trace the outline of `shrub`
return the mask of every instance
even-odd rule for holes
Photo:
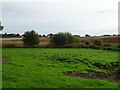
[[[72,33],[66,32],[68,33],[62,33],[54,34],[51,39],[51,42],[55,44],[56,45],[65,45],[75,43],[78,41],[76,37],[71,34]]]
[[[3,43],[2,46],[2,48],[19,48],[24,46],[22,44],[14,43]]]
[[[91,48],[96,49],[100,49],[101,47],[97,45],[93,45],[95,44],[91,45],[90,49]]]
[[[24,36],[23,34],[23,39],[22,40],[24,44],[24,45],[29,46],[38,45],[39,43],[39,36],[36,32],[32,30],[33,31],[29,31],[25,32]]]
[[[111,47],[111,44],[107,43],[104,43],[103,46],[107,47]]]
[[[120,44],[119,45],[118,43],[117,48],[120,49]]]
[[[92,41],[93,45],[100,46],[102,45],[102,41],[97,39],[93,40]]]

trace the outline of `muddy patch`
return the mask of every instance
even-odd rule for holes
[[[114,74],[106,73],[102,73],[92,72],[84,73],[78,72],[72,71],[74,72],[71,71],[67,71],[69,72],[64,72],[65,75],[73,77],[77,77],[89,79],[101,79],[108,80],[112,82],[120,82],[120,76]]]
[[[11,64],[9,60],[5,58],[2,58],[2,64]]]
[[[106,70],[110,72],[114,71],[116,67],[117,68],[119,66],[119,62],[113,62],[109,63],[109,65],[102,65],[98,63],[100,65],[95,66],[98,68],[102,70]]]

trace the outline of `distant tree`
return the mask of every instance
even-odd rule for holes
[[[113,36],[118,36],[115,34],[113,34]]]
[[[48,37],[52,38],[53,34],[51,33],[47,35]]]
[[[36,33],[33,29],[32,31],[28,31],[24,33],[22,41],[23,41],[24,45],[29,46],[38,45],[39,43],[39,37],[38,33]]]
[[[52,43],[54,43],[56,45],[65,45],[74,43],[76,40],[75,41],[75,36],[74,36],[70,33],[68,32],[64,33],[60,32],[62,33],[54,34],[52,37]]]
[[[105,35],[107,34],[103,35],[104,36],[112,36],[110,35]]]
[[[46,37],[44,34],[43,37]]]
[[[41,33],[40,35],[39,33],[39,37],[42,37]]]
[[[85,37],[90,37],[90,35],[89,34],[85,34]]]
[[[6,33],[2,34],[3,39],[5,37],[7,37],[7,33]]]
[[[16,37],[20,37],[20,34],[18,33],[17,32]]]
[[[80,37],[80,35],[73,35],[76,37]]]
[[[11,33],[9,34],[5,33],[1,35],[3,36],[1,37],[6,38],[17,37],[21,37],[19,33],[15,34],[16,33]]]
[[[7,36],[7,33],[3,34],[6,36]]]

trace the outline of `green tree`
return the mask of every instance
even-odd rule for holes
[[[51,33],[47,35],[48,37],[52,38],[53,34]]]
[[[65,45],[74,43],[75,40],[76,42],[75,38],[76,37],[71,34],[72,33],[67,32],[65,33],[59,32],[61,33],[55,34],[53,35],[51,39],[52,39],[52,43],[54,43],[56,45]]]
[[[28,31],[24,33],[22,41],[23,41],[24,45],[29,46],[38,45],[39,43],[39,37],[38,33],[36,33],[33,29],[32,31]]]

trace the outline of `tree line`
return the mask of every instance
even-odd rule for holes
[[[73,36],[71,33],[67,32],[63,33],[64,32],[62,32],[55,34],[50,34],[46,36],[50,36],[52,44],[59,45],[65,45],[75,43],[79,42],[78,41],[77,37]],[[29,46],[38,45],[40,42],[38,33],[36,33],[33,29],[32,31],[28,31],[23,34],[23,39],[22,40],[24,44],[24,45]]]
[[[1,37],[4,38],[12,38],[17,37],[18,38],[23,37],[24,34],[20,35],[19,33],[2,33],[4,34],[0,34]],[[44,33],[43,35],[39,34],[38,35],[40,38],[49,37],[51,38],[54,34],[50,33],[46,35]],[[107,34],[101,36],[120,36],[120,34],[116,35],[116,34],[111,35]],[[85,34],[85,37],[91,37],[91,35],[87,34]],[[79,35],[75,35],[73,36],[80,37],[80,35]]]
[[[2,33],[4,34],[0,34],[1,37],[2,35],[2,38],[12,38],[17,37],[18,38],[23,37],[24,34],[20,35],[19,33]],[[51,34],[46,35],[42,34],[44,35],[38,34],[39,37],[50,37],[54,34],[49,33]]]

